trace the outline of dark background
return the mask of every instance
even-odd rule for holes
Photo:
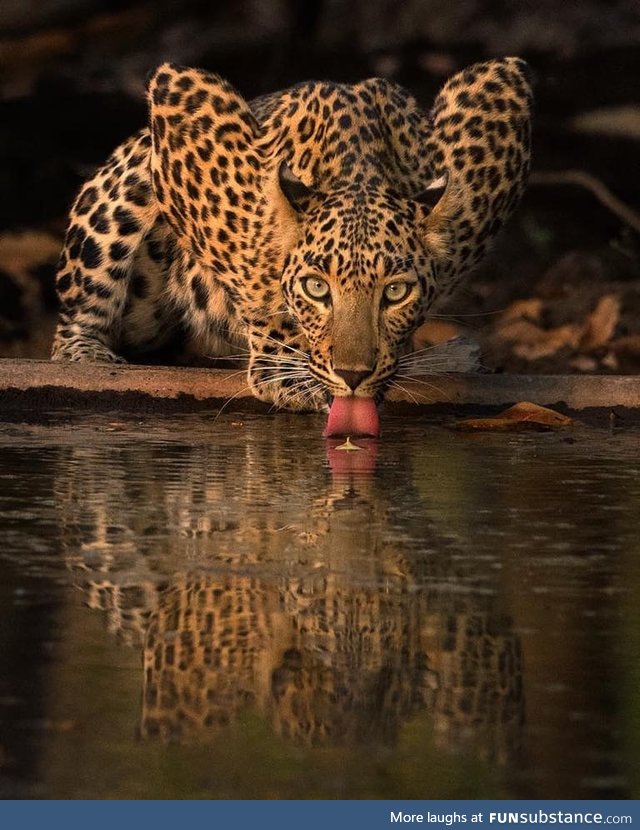
[[[567,170],[585,170],[638,217],[640,126],[640,4],[635,0],[592,0],[516,2],[512,0],[361,0],[280,0],[117,2],[98,0],[1,0],[0,17],[0,355],[46,356],[55,309],[53,282],[54,264],[70,202],[80,184],[119,142],[145,122],[144,78],[162,60],[206,67],[227,76],[248,98],[312,76],[348,81],[385,74],[408,87],[426,106],[448,75],[467,64],[493,55],[520,54],[530,61],[535,79],[534,179],[523,206],[485,267],[471,279],[452,310],[454,328],[479,338],[493,367],[523,371],[637,371],[633,342],[625,349],[609,347],[623,338],[639,338],[640,280],[638,236],[614,205],[606,206],[589,188],[563,181]],[[588,350],[575,338],[544,357],[523,359],[497,330],[499,314],[517,299],[537,297],[543,304],[529,321],[545,333],[566,325],[587,326],[602,297],[617,297],[618,311],[605,344]],[[561,175],[543,180],[550,171]]]

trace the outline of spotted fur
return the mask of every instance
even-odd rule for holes
[[[149,126],[123,144],[83,188],[74,205],[56,280],[62,309],[53,349],[53,359],[117,361],[132,354],[138,359],[163,345],[175,355],[176,344],[188,342],[192,352],[203,357],[233,354],[247,356],[250,388],[259,397],[293,409],[319,408],[329,396],[382,396],[414,329],[475,265],[522,195],[529,166],[530,94],[524,63],[516,57],[476,64],[449,79],[427,114],[404,89],[385,79],[370,79],[354,85],[312,81],[247,103],[223,78],[198,70],[163,64],[149,81]]]

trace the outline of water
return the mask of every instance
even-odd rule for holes
[[[320,436],[322,419],[310,416],[197,415],[166,418],[50,417],[45,424],[0,424],[0,795],[4,797],[427,798],[487,797],[580,798],[637,797],[640,791],[640,459],[637,433],[578,428],[569,434],[461,435],[417,417],[386,418],[384,438],[359,453],[328,452]]]

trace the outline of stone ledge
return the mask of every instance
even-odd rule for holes
[[[69,363],[2,359],[0,363],[0,411],[34,408],[38,410],[72,408],[137,411],[150,409],[171,411],[215,408],[231,400],[233,409],[265,411],[271,407],[256,400],[248,389],[244,372],[218,369]],[[444,405],[496,408],[524,400],[547,406],[558,406],[567,411],[618,408],[640,411],[640,376],[586,376],[451,374],[447,376],[426,376],[422,379],[404,383],[406,392],[394,389],[389,396],[390,408],[425,410]]]

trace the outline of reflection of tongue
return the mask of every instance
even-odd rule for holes
[[[326,427],[323,433],[324,437],[341,436],[362,436],[367,435],[377,437],[379,433],[379,420],[376,406],[373,398],[353,397],[335,397],[331,406]]]

